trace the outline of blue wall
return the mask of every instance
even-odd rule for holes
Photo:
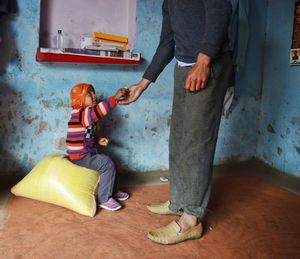
[[[263,79],[263,58],[265,38],[266,17],[267,7],[267,0],[253,0],[249,2],[249,12],[248,16],[249,26],[249,39],[245,64],[238,69],[235,91],[235,100],[232,106],[232,112],[228,119],[223,118],[220,130],[215,161],[218,163],[229,161],[240,161],[245,160],[250,157],[255,157],[257,148],[257,137],[260,101],[262,83]]]
[[[0,167],[2,172],[18,171],[26,173],[43,157],[50,153],[64,152],[64,140],[66,129],[66,123],[69,116],[68,100],[70,87],[79,82],[84,81],[93,83],[99,95],[106,96],[114,94],[119,87],[135,83],[140,80],[143,72],[155,51],[159,38],[161,22],[161,6],[162,0],[137,0],[137,26],[136,49],[142,52],[144,60],[143,64],[135,67],[127,66],[69,64],[44,64],[35,62],[35,54],[39,39],[39,1],[18,1],[20,13],[14,17],[6,17],[0,20],[0,33],[3,37],[3,42],[0,46],[0,94],[1,148]],[[119,107],[103,121],[103,132],[111,138],[112,145],[106,149],[118,162],[121,167],[133,171],[168,170],[168,147],[169,125],[171,108],[174,60],[165,70],[155,84],[150,87],[137,102],[127,107]],[[258,118],[262,77],[263,48],[267,7],[266,0],[252,0],[250,10],[251,38],[248,50],[248,62],[238,77],[237,88],[237,94],[234,104],[234,108],[228,119],[223,118],[216,152],[215,165],[229,161],[238,161],[245,160],[256,155],[257,145]]]
[[[262,96],[262,101],[260,117],[260,126],[258,148],[258,157],[272,166],[278,169],[296,176],[300,176],[300,67],[295,67],[289,66],[289,52],[291,47],[293,24],[294,8],[295,0],[274,0],[269,2],[268,13],[268,20],[266,33],[267,37],[265,51],[264,82]]]

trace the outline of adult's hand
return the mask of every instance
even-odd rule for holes
[[[207,83],[209,79],[210,73],[211,58],[207,55],[202,53],[199,53],[195,64],[189,72],[186,80],[185,87],[186,91],[192,92],[196,92],[201,90],[205,88]]]
[[[143,78],[140,82],[129,87],[127,91],[126,99],[123,100],[118,102],[119,104],[123,105],[127,105],[137,100],[143,92],[151,83],[151,81]]]

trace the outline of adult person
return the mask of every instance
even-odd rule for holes
[[[129,87],[129,93],[126,99],[119,103],[125,105],[136,101],[140,96],[159,75],[169,62],[175,57],[177,61],[175,66],[174,77],[174,93],[171,120],[169,146],[170,188],[169,201],[159,204],[146,206],[151,212],[159,214],[181,214],[180,218],[161,228],[149,232],[148,236],[152,241],[163,244],[174,244],[190,239],[200,238],[202,234],[202,221],[207,212],[207,206],[211,190],[212,170],[214,154],[224,98],[232,73],[232,62],[227,33],[231,15],[231,4],[226,0],[164,0],[162,8],[163,14],[162,27],[159,45],[151,62],[144,74],[140,82]]]

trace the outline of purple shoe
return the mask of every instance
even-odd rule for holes
[[[114,200],[115,199],[118,201],[124,201],[128,199],[129,198],[129,194],[125,192],[118,191],[118,193],[117,191],[114,195],[113,193]]]
[[[103,203],[99,204],[100,207],[107,210],[111,211],[115,211],[121,209],[122,207],[122,205],[118,203],[115,199],[111,198],[109,198],[109,200]]]

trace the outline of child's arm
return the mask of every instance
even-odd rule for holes
[[[85,108],[81,110],[79,114],[81,123],[85,127],[95,123],[103,118],[116,107],[118,99],[123,96],[127,94],[127,89],[121,88],[123,89],[119,89],[115,95],[103,100],[104,101],[100,102],[96,105],[90,106]]]
[[[116,107],[116,101],[114,97],[113,96],[106,99],[105,99],[101,102],[100,102],[96,105],[90,106],[85,108],[81,110],[79,114],[81,123],[85,127],[95,123],[103,118]]]

